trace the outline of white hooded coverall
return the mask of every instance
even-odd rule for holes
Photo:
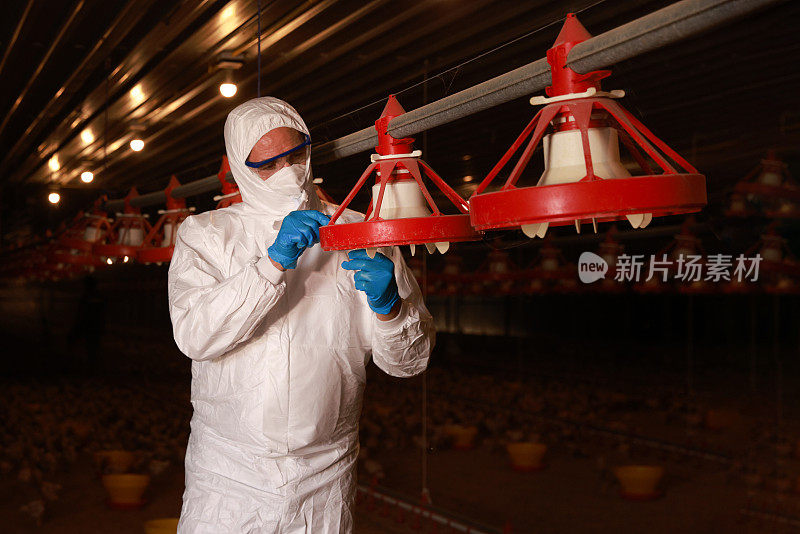
[[[285,215],[295,209],[317,209],[331,216],[335,207],[321,202],[314,191],[309,162],[294,166],[294,177],[263,181],[244,163],[254,145],[264,134],[277,127],[289,127],[308,134],[306,125],[292,106],[270,96],[245,102],[230,113],[224,128],[227,156],[244,202],[189,217],[180,226],[168,278],[169,305],[175,339],[180,350],[193,360],[191,401],[194,409],[185,462],[186,482],[178,533],[352,533],[359,418],[369,356],[385,373],[403,378],[425,371],[435,335],[431,317],[422,300],[418,286],[396,247],[384,251],[393,261],[402,304],[398,317],[384,322],[368,307],[365,293],[354,289],[353,273],[340,267],[346,252],[324,252],[318,244],[305,250],[294,269],[280,272],[266,256]],[[364,220],[362,215],[347,211],[343,223]]]

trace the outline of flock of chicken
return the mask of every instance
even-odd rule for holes
[[[798,488],[797,440],[787,433],[776,434],[774,422],[750,416],[746,410],[705,406],[687,401],[683,391],[647,388],[647,393],[622,393],[612,387],[551,377],[509,378],[433,368],[428,371],[426,447],[433,454],[454,444],[453,427],[474,428],[474,446],[498,454],[505,454],[508,443],[529,442],[546,444],[551,450],[596,460],[598,469],[608,471],[614,463],[629,462],[659,463],[690,458],[699,467],[707,460],[726,467],[732,481],[741,482],[753,490],[793,492]],[[130,471],[154,475],[183,461],[191,413],[188,384],[176,387],[175,381],[142,382],[104,377],[4,384],[4,403],[0,405],[0,471],[6,479],[20,485],[20,493],[31,499],[21,510],[40,523],[50,502],[59,498],[61,476],[73,468],[81,455],[106,450],[134,450],[137,458]],[[423,447],[420,380],[398,380],[371,369],[361,421],[360,475],[379,482],[386,475],[379,459],[386,451],[409,452]]]

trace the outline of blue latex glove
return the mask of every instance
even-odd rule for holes
[[[394,264],[389,258],[379,252],[371,259],[363,248],[348,253],[349,260],[341,264],[344,269],[356,271],[354,275],[355,288],[366,293],[370,308],[378,314],[388,314],[399,299],[399,295],[394,273]]]
[[[326,224],[330,221],[330,217],[316,210],[297,210],[289,213],[283,220],[278,234],[274,242],[267,250],[270,258],[281,265],[285,269],[294,269],[297,265],[297,260],[306,248],[310,247],[319,242],[319,227]]]

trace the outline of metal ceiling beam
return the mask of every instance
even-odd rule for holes
[[[141,81],[146,74],[142,70],[184,31],[215,6],[211,0],[199,0],[195,2],[183,2],[171,15],[172,19],[161,22],[148,31],[147,35],[136,48],[125,56],[108,74],[108,85],[115,91],[106,95],[105,81],[100,82],[87,95],[82,104],[86,117],[81,123],[75,124],[68,118],[54,128],[43,144],[53,148],[41,154],[34,150],[23,161],[16,165],[13,173],[9,173],[11,181],[22,182],[38,172],[46,172],[46,161],[56,151],[61,152],[70,142],[74,142],[76,133],[90,126],[95,131],[103,131],[103,112],[107,107],[110,111],[109,118],[113,122],[120,106],[124,109],[124,115],[130,113],[128,90],[132,80]],[[4,156],[0,165],[0,175],[9,169],[11,162]],[[81,148],[75,155],[80,158],[89,157]],[[98,146],[102,144],[98,135],[93,145]],[[70,152],[64,158],[65,164],[72,157]]]
[[[54,51],[61,45],[61,41],[74,21],[84,6],[84,0],[79,0],[62,25],[47,51],[28,80],[24,87],[0,124],[0,134],[1,136],[9,121],[21,104],[30,89],[49,60]]]
[[[14,46],[25,23],[34,3],[34,0],[28,0],[27,4],[22,14],[8,43],[5,48],[2,59],[0,61],[0,75],[2,71]]]
[[[599,35],[575,46],[569,53],[568,65],[576,71],[584,73],[601,69],[654,49],[691,36],[767,6],[785,0],[683,0]],[[388,132],[396,138],[407,137],[509,101],[540,91],[551,83],[549,63],[544,58],[407,113],[390,121]],[[318,162],[322,163],[371,149],[379,141],[373,126],[317,147]]]
[[[249,34],[255,15],[247,17],[246,21],[232,33],[198,56],[198,60],[190,66],[195,66],[202,63],[204,73],[197,82],[191,84],[176,95],[173,88],[166,88],[165,99],[157,99],[155,94],[147,99],[136,111],[142,115],[137,119],[149,123],[157,120],[170,123],[168,127],[174,129],[178,124],[187,122],[188,115],[184,113],[174,120],[164,121],[165,117],[174,112],[214,84],[217,74],[206,72],[205,65],[210,57],[214,57],[217,53],[230,48],[238,50],[238,42],[251,41]],[[304,24],[310,20],[306,12],[297,7],[293,7],[290,11],[277,17],[270,25],[262,30],[265,39],[270,39],[275,35],[287,35],[288,28],[297,29],[299,19]],[[62,175],[69,169],[74,170],[82,159],[95,159],[103,148],[98,142],[91,146],[78,149],[72,158],[62,165]],[[110,128],[116,128],[127,120],[132,110],[124,110],[125,94],[121,93],[111,109],[116,110],[110,117]],[[228,100],[216,93],[202,103],[205,107]],[[30,170],[33,177],[40,177],[45,172],[44,161],[38,161],[36,169]],[[342,0],[326,0],[324,6],[328,8]],[[303,4],[306,11],[312,8],[316,0],[312,0]],[[123,152],[119,155],[124,159],[132,156],[127,152]],[[163,128],[156,133],[154,138],[164,134]],[[273,46],[268,51],[275,53],[274,41],[269,41]],[[147,74],[151,75],[162,67],[156,67]],[[321,10],[312,10],[315,16],[319,14]],[[120,157],[114,157],[117,164],[121,161]],[[144,141],[149,144],[152,138],[148,137]],[[255,8],[252,1],[246,5]],[[274,4],[268,7],[281,7]],[[78,142],[73,139],[72,146]],[[171,66],[166,69],[175,71]],[[237,39],[231,39],[234,34]],[[171,54],[178,52],[174,49]]]
[[[46,121],[60,111],[70,98],[85,81],[93,69],[99,65],[105,55],[115,48],[119,43],[139,21],[155,0],[128,0],[127,4],[123,7],[101,36],[57,92],[46,104],[10,149],[3,156],[3,160],[10,160],[19,152],[24,145],[31,142],[31,138],[36,136],[47,126]],[[3,67],[0,63],[0,72]]]
[[[592,38],[575,46],[569,54],[568,65],[579,72],[588,72],[601,69],[643,53],[689,37],[757,10],[785,0],[683,0]],[[464,90],[406,113],[390,122],[388,130],[396,138],[407,137],[479,112],[514,99],[540,91],[552,82],[548,62],[543,58]],[[324,163],[371,149],[379,142],[374,127],[370,127],[316,147],[314,163]],[[182,188],[189,188],[193,194],[215,190],[220,186],[215,175],[172,190],[175,197],[184,196]]]

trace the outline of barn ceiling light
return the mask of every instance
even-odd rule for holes
[[[85,145],[88,145],[94,142],[95,138],[93,133],[92,130],[87,128],[88,129],[84,129],[81,133],[81,139]]]
[[[83,171],[81,174],[81,181],[84,183],[90,183],[93,181],[94,177],[93,173],[90,171]]]
[[[519,227],[530,237],[544,237],[549,225],[574,224],[578,232],[582,222],[591,222],[597,232],[597,222],[627,219],[634,228],[644,228],[656,216],[699,211],[706,203],[705,179],[684,159],[651,133],[645,126],[615,101],[625,95],[623,91],[603,92],[600,81],[610,75],[610,71],[596,71],[580,74],[567,66],[567,58],[571,48],[592,37],[574,15],[569,14],[553,46],[546,54],[551,69],[552,85],[546,89],[547,97],[532,97],[531,104],[544,105],[478,187],[470,200],[470,213],[473,225],[479,230]],[[545,170],[534,187],[516,187],[540,140],[543,145]],[[487,190],[506,165],[525,143],[524,149],[505,183],[495,191]],[[636,162],[642,173],[633,177],[619,160],[620,140]]]
[[[135,106],[137,106],[143,102],[146,98],[143,88],[141,84],[138,84],[132,88],[129,94]]]
[[[233,73],[242,67],[244,61],[242,57],[235,55],[230,52],[223,52],[217,56],[216,63],[213,65],[212,69],[224,72],[224,80],[219,86],[219,90],[221,95],[226,98],[232,98],[237,92],[237,87]]]
[[[136,122],[130,125],[130,129],[133,134],[133,138],[130,142],[129,145],[132,150],[136,152],[140,151],[144,148],[145,144],[142,139],[142,135],[145,129],[145,125],[141,123]]]
[[[48,161],[48,166],[51,171],[55,172],[59,170],[60,168],[60,164],[59,159],[57,154],[54,154]]]
[[[48,196],[48,200],[51,204],[56,205],[60,202],[61,198],[59,193],[57,192],[50,192]]]
[[[220,84],[219,89],[220,92],[223,97],[228,98],[235,96],[237,89],[237,85],[229,82],[224,83]]]
[[[447,251],[451,242],[479,239],[480,234],[470,226],[467,202],[445,183],[421,157],[421,151],[413,149],[413,138],[394,139],[387,131],[390,120],[406,112],[392,94],[389,99],[379,119],[375,122],[379,143],[369,165],[331,219],[330,223],[320,229],[320,243],[324,250],[346,250],[366,248],[369,255],[374,255],[376,247],[408,244],[413,256],[416,244],[424,244],[430,254],[439,249],[441,254]],[[352,200],[374,172],[375,178],[370,203],[363,222],[337,224],[339,218]],[[423,180],[423,175],[428,177],[445,196],[453,203],[460,213],[456,215],[445,215],[439,210]]]

